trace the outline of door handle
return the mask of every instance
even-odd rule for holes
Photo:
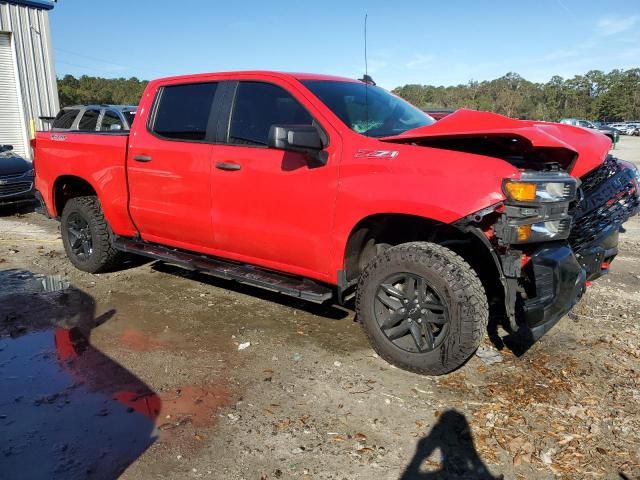
[[[140,162],[150,162],[152,159],[152,157],[147,155],[135,155],[134,157],[133,155],[133,160]]]
[[[235,163],[229,162],[220,162],[216,163],[216,168],[221,170],[232,171],[236,171],[241,169],[241,165]]]

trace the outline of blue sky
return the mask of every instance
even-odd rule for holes
[[[363,14],[368,13],[368,55],[369,73],[382,87],[391,88],[408,83],[449,85],[496,78],[512,70],[533,81],[546,81],[554,74],[569,77],[595,69],[631,68],[640,66],[640,1],[610,2],[599,0],[521,0],[376,1],[321,1],[237,0],[228,2],[205,0],[162,1],[140,0],[59,0],[50,16],[58,77],[67,74],[112,77],[137,77],[146,79],[175,74],[246,69],[266,69],[326,73],[352,77],[360,77],[364,71]]]

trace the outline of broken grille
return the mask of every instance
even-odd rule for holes
[[[581,190],[582,194],[581,199],[576,207],[569,243],[576,252],[604,238],[618,229],[628,218],[637,213],[640,202],[638,195],[638,186],[635,180],[635,172],[631,169],[623,167],[614,157],[609,156],[602,165],[582,178]]]

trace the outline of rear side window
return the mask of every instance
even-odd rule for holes
[[[313,119],[301,104],[288,92],[282,88],[272,84],[256,82],[240,82],[237,91],[231,121],[229,136],[229,143],[253,145],[267,145],[269,130],[272,125],[312,125]]]
[[[78,130],[83,131],[91,131],[96,130],[98,118],[99,118],[100,111],[98,110],[89,109],[84,112],[78,126]]]
[[[79,109],[62,109],[58,114],[54,120],[52,128],[66,129],[70,129],[79,112]]]
[[[163,137],[173,139],[199,141],[205,140],[210,112],[216,89],[218,83],[202,83],[198,84],[179,85],[163,87],[160,93],[159,102],[156,111],[153,132]]]
[[[118,115],[114,112],[106,110],[104,114],[102,119],[100,131],[111,131],[124,130],[123,122]]]

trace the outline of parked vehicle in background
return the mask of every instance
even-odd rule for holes
[[[581,119],[576,119],[568,118],[560,120],[560,123],[565,124],[572,125],[599,131],[608,137],[614,145],[618,142],[619,138],[620,132],[614,128],[604,125],[599,126],[594,123],[587,120]]]
[[[35,190],[34,187],[34,171],[31,162],[15,154],[11,145],[0,145],[0,205],[25,203],[26,202],[33,202]]]
[[[568,125],[515,120],[493,113],[459,110],[438,121],[389,92],[361,81],[323,75],[270,72],[228,72],[165,78],[148,83],[132,132],[38,132],[36,148],[36,183],[49,215],[60,219],[62,240],[69,259],[78,269],[93,273],[115,268],[124,253],[134,253],[315,302],[340,302],[355,296],[356,315],[377,354],[401,368],[424,374],[443,374],[459,367],[473,354],[486,331],[490,307],[505,329],[528,342],[536,341],[578,302],[588,282],[605,274],[617,253],[619,227],[639,209],[638,169],[609,155],[610,141],[597,132]]]
[[[629,123],[625,124],[621,131],[622,132],[626,135],[633,136],[640,136],[640,123]]]
[[[625,123],[609,123],[605,126],[616,129],[618,131],[620,135],[626,135],[626,127],[627,127]]]
[[[78,105],[63,108],[54,119],[50,130],[56,132],[67,131],[129,131],[135,117],[137,106],[113,105]]]
[[[423,109],[423,111],[433,118],[436,121],[441,119],[453,113],[457,109],[441,108],[435,108],[433,109]]]

